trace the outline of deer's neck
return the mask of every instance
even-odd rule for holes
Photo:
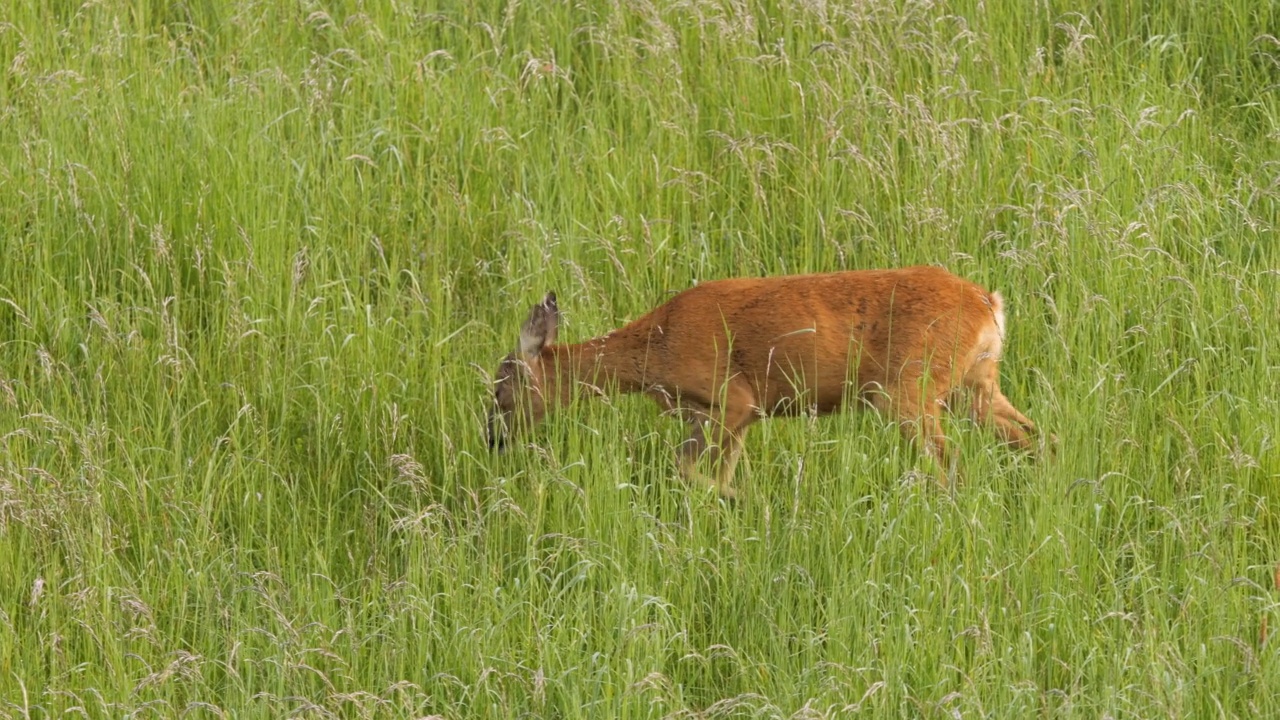
[[[563,403],[567,403],[575,393],[584,392],[594,394],[639,392],[644,389],[643,367],[635,361],[630,334],[618,331],[575,344],[552,345],[543,350],[542,365],[547,389]]]

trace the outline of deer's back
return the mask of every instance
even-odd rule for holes
[[[939,268],[917,267],[896,270],[867,270],[808,275],[711,281],[686,290],[618,332],[638,346],[633,361],[643,367],[646,381],[704,404],[714,404],[727,379],[741,378],[750,384],[758,405],[773,413],[810,407],[826,413],[840,406],[850,382],[860,390],[876,385],[887,388],[919,380],[926,371],[935,383],[955,383],[993,335],[998,353],[997,298],[979,286]]]

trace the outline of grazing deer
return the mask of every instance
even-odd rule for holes
[[[913,267],[908,269],[852,271],[768,278],[715,280],[688,289],[626,326],[578,344],[555,344],[560,316],[554,292],[532,308],[522,328],[517,351],[507,356],[498,368],[488,434],[490,446],[502,449],[510,434],[527,430],[552,408],[565,405],[581,387],[645,393],[689,423],[690,434],[677,453],[682,476],[698,479],[697,462],[706,455],[715,477],[708,482],[724,496],[734,497],[731,482],[748,425],[765,416],[833,413],[856,398],[896,417],[909,437],[918,436],[941,470],[949,457],[938,417],[953,395],[966,394],[972,418],[993,428],[1008,445],[1030,450],[1036,427],[1003,396],[997,380],[1005,327],[1002,296],[936,267]]]

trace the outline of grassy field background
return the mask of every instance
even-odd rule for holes
[[[1280,716],[1280,392],[1280,5],[1262,0],[1159,2],[859,2],[710,0],[532,3],[35,1],[15,0],[0,16],[0,715],[19,717],[833,718],[838,717],[1260,718]],[[679,484],[671,454],[683,430],[640,397],[584,402],[554,417],[526,448],[491,458],[481,436],[491,374],[531,304],[554,288],[567,317],[562,340],[600,335],[693,283],[715,277],[937,263],[1004,293],[1011,312],[1003,385],[1015,404],[1062,439],[1057,460],[1040,464],[998,449],[989,434],[960,421],[946,427],[965,454],[966,481],[952,494],[939,490],[894,427],[872,414],[762,423],[751,430],[738,508]]]

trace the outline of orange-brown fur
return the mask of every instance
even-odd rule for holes
[[[559,317],[553,293],[532,309],[521,333],[521,349],[506,358],[499,370],[490,441],[508,429],[519,430],[540,419],[549,406],[565,405],[580,387],[646,393],[690,424],[690,436],[680,450],[680,468],[685,477],[696,477],[698,460],[706,455],[716,471],[712,484],[725,495],[733,495],[730,484],[747,426],[764,416],[835,412],[852,401],[865,401],[898,419],[908,434],[922,438],[926,450],[941,462],[948,456],[939,413],[960,390],[969,396],[971,415],[1016,447],[1029,448],[1035,427],[999,390],[998,368],[1004,332],[1002,297],[934,266],[905,269],[852,271],[782,277],[712,281],[688,289],[623,328],[578,344],[554,344]]]

